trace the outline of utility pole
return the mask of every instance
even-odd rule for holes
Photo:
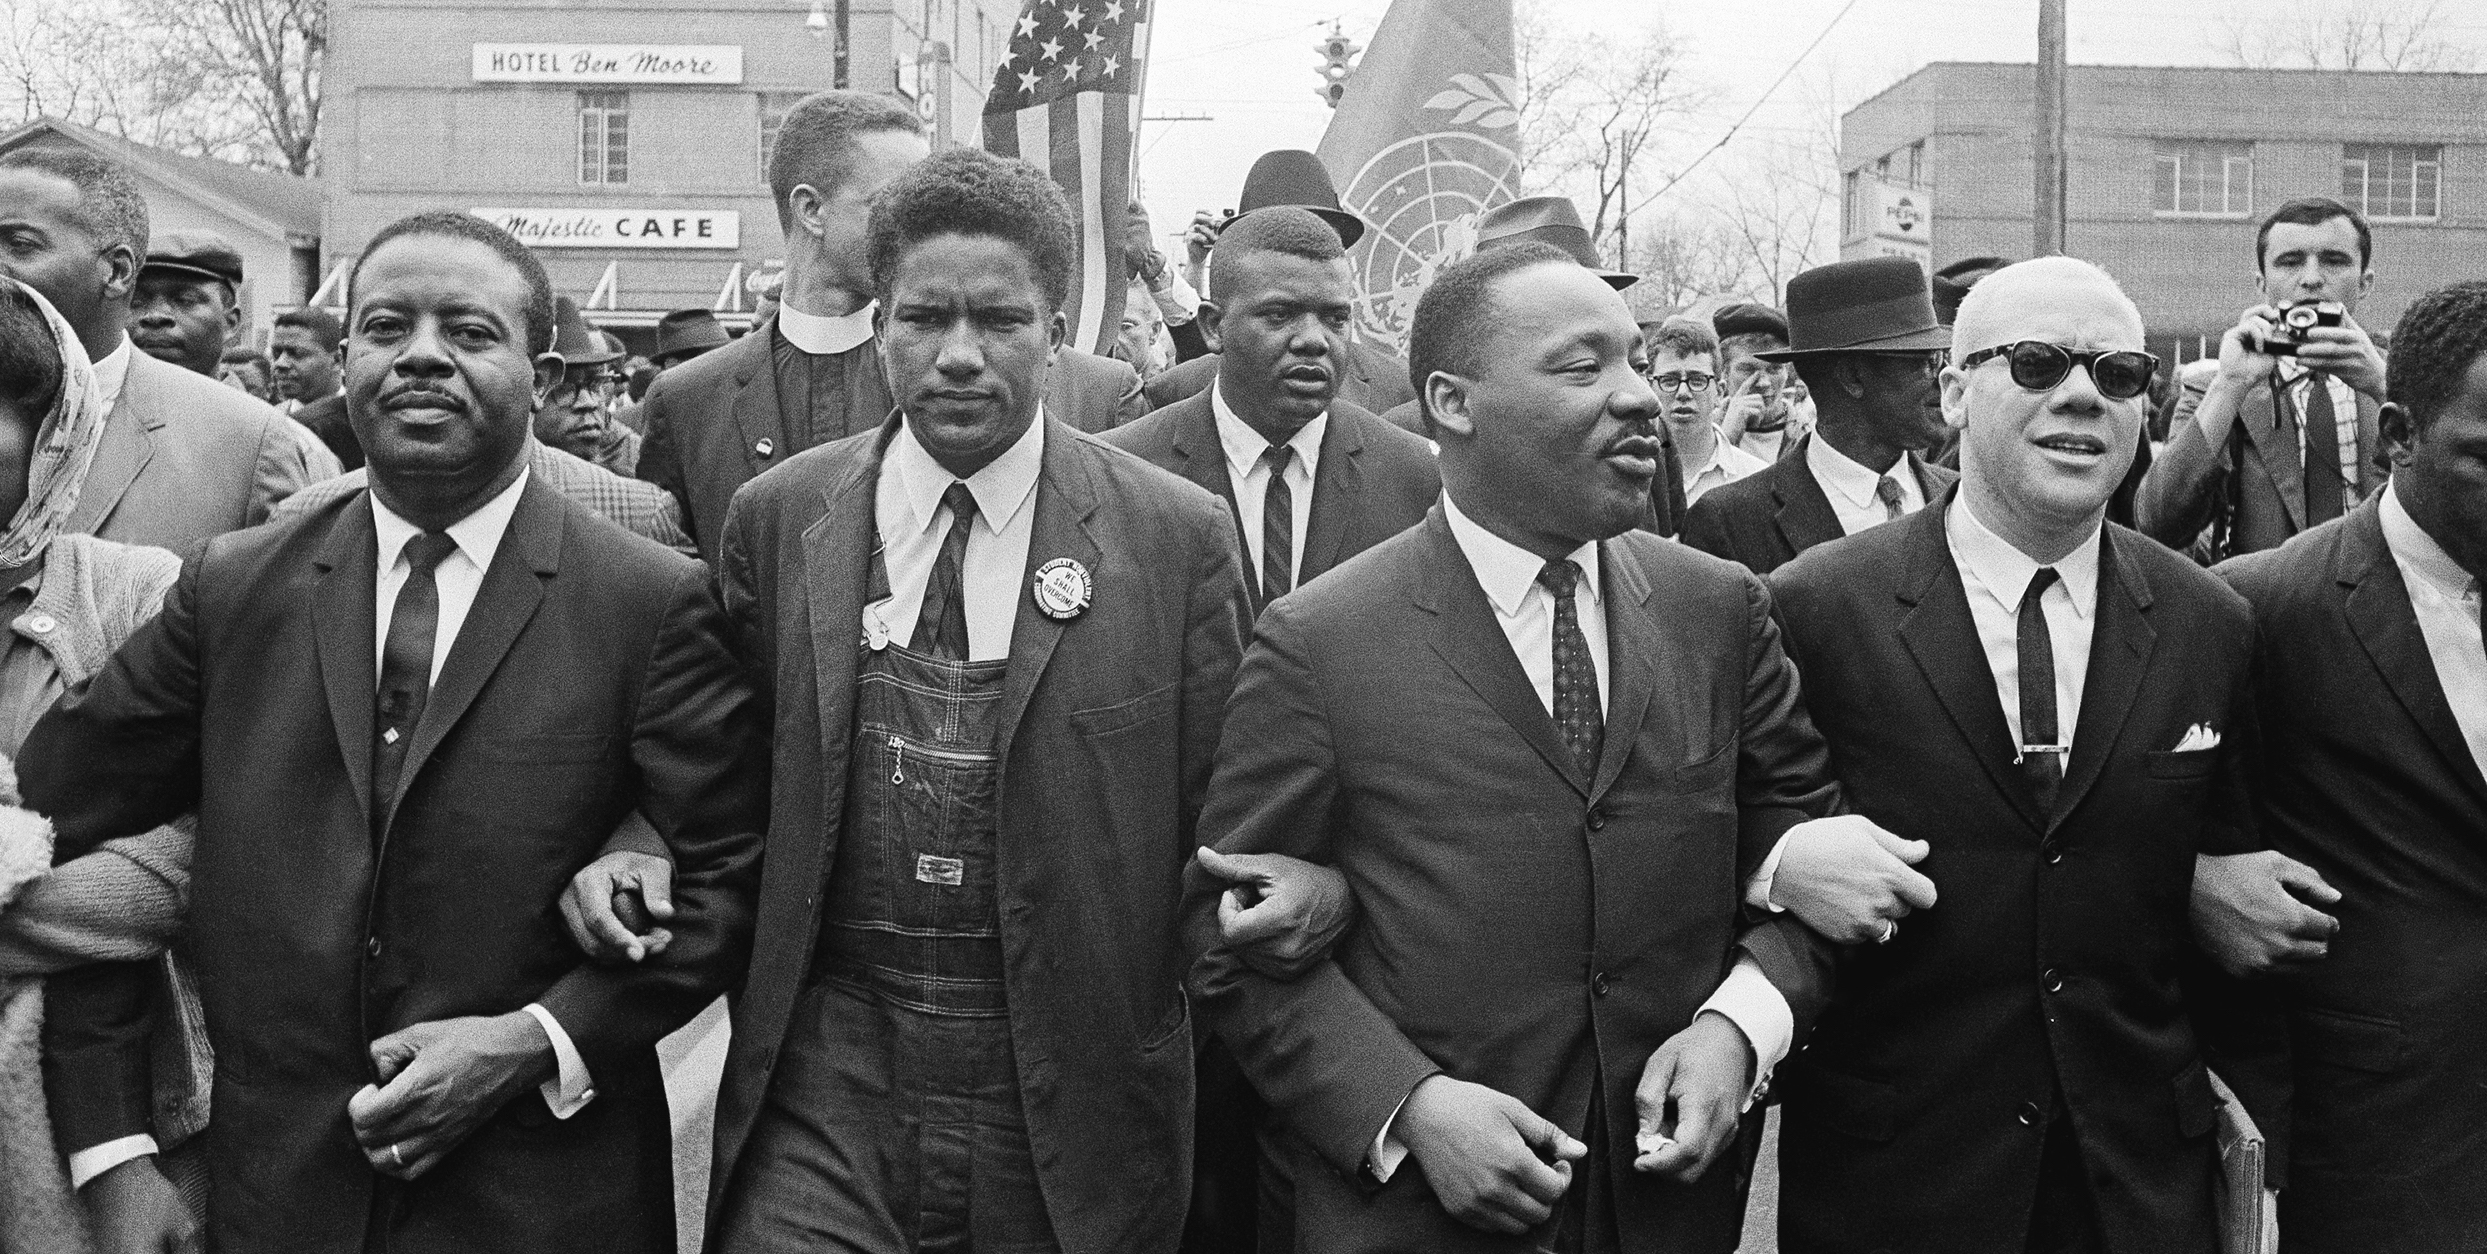
[[[2066,50],[2067,0],[2039,0],[2038,56],[2035,70],[2034,117],[2033,257],[2062,254],[2066,243],[2066,157],[2065,148],[2067,55]]]

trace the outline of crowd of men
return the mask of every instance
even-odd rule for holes
[[[0,155],[0,482],[28,525],[169,550],[142,612],[59,670],[5,748],[60,880],[115,857],[159,870],[180,916],[146,947],[56,962],[43,983],[41,1092],[0,1083],[0,1251],[672,1251],[676,1155],[707,1158],[706,1245],[717,1251],[1735,1251],[1770,1105],[1779,1105],[1777,1242],[1788,1251],[2128,1252],[2268,1248],[2249,1217],[2272,1189],[2285,1251],[2472,1251],[2486,1244],[2487,646],[2487,283],[2458,282],[2414,299],[2384,349],[2354,315],[2376,264],[2365,221],[2331,200],[2290,200],[2240,244],[2264,297],[2181,379],[2147,350],[2141,314],[2108,274],[2079,259],[1836,262],[1796,277],[1778,307],[1638,322],[1567,201],[1538,196],[1495,210],[1417,304],[1404,362],[1352,337],[1354,217],[1308,153],[1264,156],[1230,217],[1195,221],[1178,266],[1134,211],[1130,304],[1112,355],[1063,344],[1077,223],[1044,170],[970,150],[934,151],[911,109],[832,91],[789,112],[767,171],[788,245],[773,312],[740,338],[695,311],[666,320],[651,383],[503,230],[451,211],[391,223],[353,259],[347,310],[285,313],[266,357],[230,350],[241,261],[215,239],[150,233],[124,171],[45,150]],[[723,996],[732,1016],[709,1144],[677,1145],[657,1043]],[[67,634],[45,599],[92,547],[64,539],[14,638]],[[21,911],[0,872],[0,980]],[[2238,1128],[2268,1151],[2239,1175]]]

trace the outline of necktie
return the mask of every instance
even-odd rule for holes
[[[1875,496],[1885,507],[1885,521],[1895,521],[1903,517],[1903,501],[1902,490],[1897,480],[1886,474],[1878,482],[1875,489]]]
[[[1553,718],[1584,777],[1595,777],[1603,738],[1602,707],[1595,665],[1579,621],[1575,592],[1582,571],[1567,560],[1546,563],[1536,579],[1551,595],[1556,613],[1553,640]]]
[[[2311,527],[2341,516],[2344,506],[2345,486],[2339,448],[2337,418],[2326,375],[2308,373],[2303,428],[2305,445],[2303,478],[2307,525]]]
[[[942,502],[951,512],[954,520],[941,548],[924,597],[910,645],[915,651],[953,660],[967,660],[969,653],[963,590],[963,555],[977,510],[976,501],[964,482],[955,482],[943,493]]]
[[[1261,585],[1264,603],[1287,593],[1292,588],[1294,564],[1292,493],[1284,475],[1295,454],[1291,445],[1271,444],[1259,460],[1270,470],[1264,497]]]
[[[2043,567],[2036,572],[2019,604],[2017,649],[2021,727],[2020,762],[2042,815],[2051,815],[2063,774],[2065,753],[2061,748],[2051,634],[2041,607],[2042,595],[2060,579],[2057,570]]]
[[[420,720],[431,682],[439,609],[435,569],[456,547],[454,540],[442,533],[424,532],[407,542],[402,553],[412,569],[398,591],[383,648],[380,681],[375,700],[375,739],[372,764],[372,805],[375,818],[385,814],[396,791],[411,737]]]

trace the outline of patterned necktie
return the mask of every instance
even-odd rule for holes
[[[1875,489],[1875,497],[1885,506],[1885,521],[1895,521],[1903,517],[1903,496],[1900,484],[1892,476],[1884,475],[1878,482]]]
[[[1294,565],[1293,538],[1293,498],[1284,474],[1296,453],[1290,444],[1271,444],[1259,459],[1270,471],[1264,497],[1261,585],[1264,604],[1292,590]]]
[[[1575,593],[1582,571],[1571,560],[1546,562],[1536,579],[1552,596],[1555,618],[1553,637],[1553,718],[1584,777],[1595,777],[1603,739],[1602,707],[1596,667],[1579,620]]]
[[[372,808],[375,819],[385,813],[396,792],[411,737],[420,720],[431,683],[439,610],[435,569],[457,546],[445,533],[425,532],[408,541],[402,550],[411,570],[396,596],[383,648],[379,687],[375,699],[375,735],[372,764]]]
[[[2307,525],[2311,527],[2341,516],[2344,508],[2345,484],[2340,455],[2337,417],[2326,375],[2309,372],[2303,409],[2304,457],[2303,478]]]
[[[2052,637],[2041,606],[2043,594],[2060,579],[2055,568],[2041,568],[2036,572],[2019,604],[2017,641],[2021,727],[2020,761],[2041,815],[2051,815],[2063,775],[2065,753],[2057,748],[2060,743]]]
[[[909,647],[934,657],[965,661],[969,655],[963,588],[963,559],[972,524],[977,514],[976,501],[965,483],[955,482],[943,493],[942,502],[951,512],[954,520],[937,557]]]

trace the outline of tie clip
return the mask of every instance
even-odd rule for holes
[[[2069,754],[2069,745],[2049,744],[2021,744],[2014,763],[2020,765],[2026,755],[2035,753],[2056,754]]]

